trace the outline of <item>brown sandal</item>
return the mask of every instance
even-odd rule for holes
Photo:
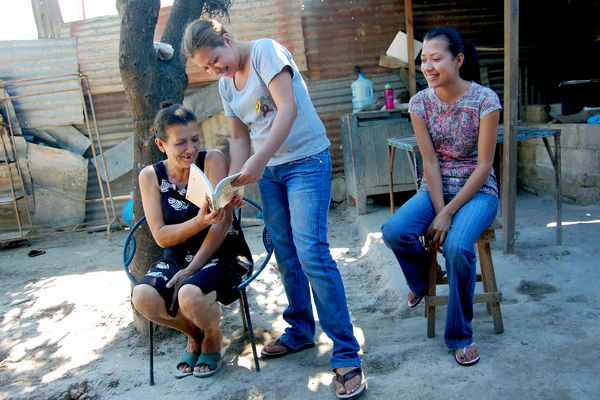
[[[313,342],[306,343],[295,350],[287,346],[281,339],[277,339],[277,340],[268,344],[261,350],[261,356],[264,358],[277,358],[282,357],[289,354],[298,352],[302,350],[310,348],[315,347],[315,343]],[[266,350],[267,346],[276,346],[283,347],[285,350],[275,352],[271,352]]]

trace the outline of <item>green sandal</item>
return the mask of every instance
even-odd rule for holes
[[[194,366],[194,368],[203,365],[207,365],[210,369],[210,371],[202,372],[193,371],[193,375],[196,377],[203,378],[209,377],[215,375],[222,367],[224,362],[223,360],[225,353],[224,347],[221,353],[201,353],[197,362]],[[217,364],[218,361],[222,361],[220,365]]]
[[[192,371],[188,372],[184,372],[179,369],[180,366],[185,365],[189,366],[193,371],[193,367],[197,362],[200,355],[199,354],[189,353],[184,350],[174,372],[174,376],[178,379],[188,376],[192,375]]]

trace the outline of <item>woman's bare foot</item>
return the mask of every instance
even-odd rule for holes
[[[194,338],[188,337],[187,344],[185,350],[187,353],[194,354],[200,354],[202,343],[205,336],[201,333]],[[194,366],[193,365],[181,364],[178,368],[180,372],[185,373],[191,373]]]
[[[360,367],[352,366],[348,367],[340,367],[335,370],[336,374],[336,390],[337,394],[342,395],[349,395],[355,392],[361,388],[362,384],[362,373],[360,371]],[[343,384],[337,380],[337,375],[342,376],[342,377],[350,371],[355,370],[355,368],[359,370],[357,374],[349,379]]]
[[[218,332],[209,336],[205,336],[204,340],[202,343],[202,353],[206,354],[217,353],[222,353],[223,339],[220,329],[219,328]],[[193,372],[197,372],[201,373],[206,372],[210,372],[211,368],[206,364],[202,364],[195,367]],[[222,359],[217,362],[217,369],[222,363]]]
[[[478,362],[480,358],[480,354],[477,347],[475,343],[474,343],[469,346],[459,349],[454,350],[456,362],[463,366],[468,366],[473,365]]]
[[[421,301],[423,298],[423,296],[418,297],[414,295],[412,291],[410,290],[409,289],[408,295],[408,299],[407,303],[409,307],[409,308],[413,308],[417,306]]]

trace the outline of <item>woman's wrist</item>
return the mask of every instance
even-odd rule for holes
[[[205,219],[201,218],[201,214],[199,213],[194,219],[196,222],[196,224],[200,231],[204,229],[209,225],[203,220]]]
[[[452,218],[453,218],[456,212],[456,210],[454,210],[454,208],[451,203],[448,203],[442,210],[440,213],[440,214],[444,214],[449,217]]]

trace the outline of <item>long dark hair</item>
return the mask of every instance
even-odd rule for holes
[[[480,84],[481,83],[479,65],[479,59],[478,54],[473,43],[469,41],[465,41],[459,31],[451,27],[439,27],[431,30],[424,36],[424,41],[432,39],[441,36],[445,37],[448,44],[448,49],[455,59],[461,52],[464,56],[464,60],[460,69],[459,74],[461,78],[469,81],[473,81]]]
[[[160,110],[156,115],[153,124],[153,129],[155,137],[159,138],[165,142],[167,139],[167,128],[172,125],[186,125],[191,122],[196,122],[196,117],[194,113],[186,107],[180,104],[175,104],[169,101],[165,101],[160,104]]]

